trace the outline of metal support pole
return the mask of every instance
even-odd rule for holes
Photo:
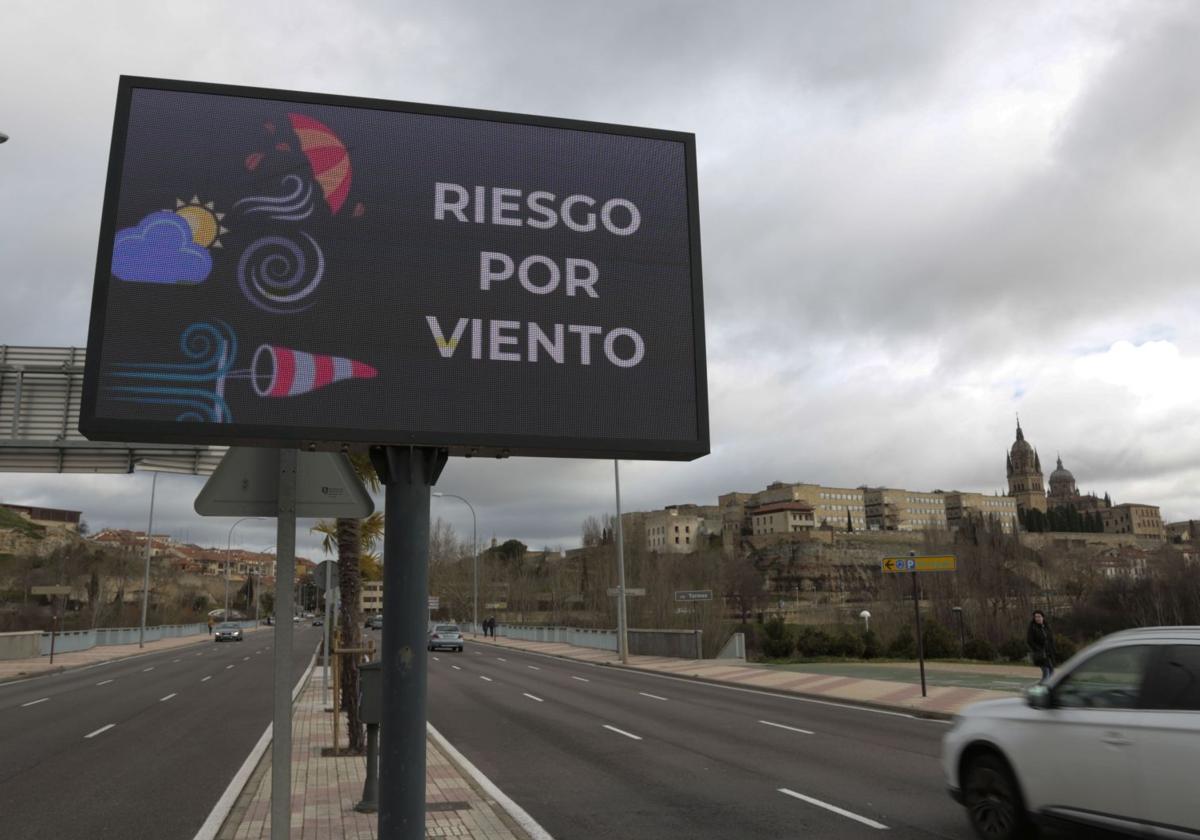
[[[326,570],[325,580],[324,657],[324,699],[328,702],[330,686],[330,651],[332,636],[332,562],[325,562]],[[335,707],[335,732],[336,730],[336,722],[337,710]]]
[[[912,571],[913,598],[916,626],[916,637],[921,681],[922,697],[927,696],[926,691],[926,682],[921,619],[918,588],[917,573]]]
[[[293,622],[290,614],[291,594],[295,572],[295,551],[297,472],[298,452],[293,449],[281,449],[279,456],[279,480],[277,526],[276,575],[276,621],[274,629],[273,681],[274,685],[271,784],[271,840],[289,840],[291,813],[292,675]]]
[[[425,840],[427,654],[425,650],[428,582],[430,492],[447,460],[446,451],[426,447],[372,447],[371,458],[386,490],[385,517],[384,613],[387,617],[382,630],[382,697],[378,839],[383,840]]]
[[[619,461],[614,460],[614,470],[616,509],[615,536],[617,552],[618,574],[618,636],[619,656],[622,663],[628,663],[628,634],[626,601],[625,570],[623,548],[623,529],[621,519],[619,468]]]
[[[143,648],[148,609],[148,595],[152,546],[152,538],[153,520],[157,478],[158,472],[152,472],[152,489],[149,513],[149,519],[146,537],[143,590],[140,626],[139,627],[139,648]]]
[[[354,806],[356,811],[367,813],[374,813],[378,811],[378,762],[379,740],[379,724],[367,724],[367,733],[366,776],[361,801]]]

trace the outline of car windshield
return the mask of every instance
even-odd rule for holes
[[[232,623],[226,623],[219,625],[218,630],[238,630],[241,628],[237,625]]]
[[[435,628],[435,632],[442,633],[459,633],[459,627],[455,625],[440,625]]]

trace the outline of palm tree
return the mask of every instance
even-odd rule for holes
[[[340,610],[339,628],[342,647],[357,648],[362,645],[361,584],[360,563],[365,556],[374,558],[373,549],[383,534],[384,518],[380,512],[376,512],[366,519],[340,518],[333,522],[321,521],[311,530],[324,535],[323,550],[327,553],[337,552],[339,570]],[[363,753],[365,738],[359,710],[359,676],[357,657],[348,657],[341,672],[341,685],[342,709],[347,712],[347,734],[348,750],[355,753]],[[368,456],[351,454],[350,459],[358,476],[370,491],[377,491],[381,484]]]

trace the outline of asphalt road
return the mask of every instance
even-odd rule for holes
[[[215,644],[207,640],[165,651],[0,686],[0,837],[65,840],[113,838],[123,840],[191,840],[271,720],[273,632],[253,632],[243,642]],[[298,624],[295,628],[292,685],[311,659],[320,635],[320,629]]]
[[[655,676],[467,643],[464,654],[437,652],[429,660],[429,718],[435,727],[558,840],[613,837],[694,840],[698,838],[764,837],[864,838],[885,835],[895,838],[972,838],[962,810],[947,797],[938,757],[945,724],[911,717]]]

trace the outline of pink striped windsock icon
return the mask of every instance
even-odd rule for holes
[[[253,389],[261,397],[280,398],[300,395],[348,379],[369,379],[377,376],[377,369],[367,364],[347,358],[312,353],[268,345],[262,345],[256,351],[251,364]]]

